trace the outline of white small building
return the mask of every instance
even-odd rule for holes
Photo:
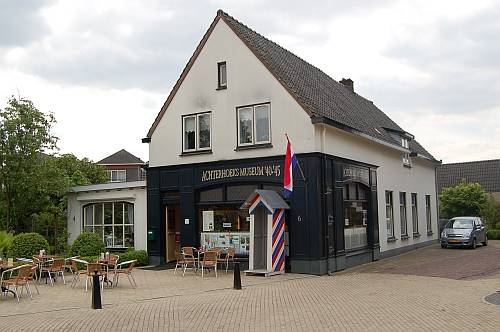
[[[138,250],[147,250],[146,210],[147,206],[146,181],[134,181],[130,182],[109,183],[72,187],[68,195],[68,228],[69,236],[68,243],[71,245],[78,235],[84,231],[94,232],[101,236],[107,248],[117,250],[133,247]]]

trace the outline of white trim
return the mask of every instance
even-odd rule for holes
[[[131,181],[127,182],[113,182],[101,184],[97,184],[81,186],[77,186],[69,188],[69,192],[79,192],[98,191],[102,190],[125,189],[130,189],[142,187],[146,187],[146,181]]]
[[[197,118],[196,114],[192,115],[183,115],[182,118],[182,150],[183,152],[187,152],[196,151],[197,144],[196,143],[197,123]],[[185,123],[187,119],[191,119],[192,117],[194,120],[194,126],[195,138],[194,136],[195,142],[195,147],[192,149],[186,149],[186,134],[185,127],[186,129]]]
[[[272,142],[271,114],[271,102],[262,103],[248,106],[237,107],[237,147],[251,146],[255,146],[263,144],[268,144]],[[256,107],[262,107],[267,105],[268,124],[269,134],[268,132],[269,140],[263,141],[258,141],[256,136],[257,132],[256,111]],[[240,129],[241,131],[240,120],[240,111],[247,109],[251,111],[251,120],[252,118],[251,132],[252,138],[250,143],[240,143],[241,136]]]

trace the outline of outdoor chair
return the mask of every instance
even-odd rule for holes
[[[87,274],[87,268],[88,262],[81,260],[77,258],[74,258],[70,260],[71,265],[72,279],[71,283],[71,287],[75,287],[78,282],[79,280],[80,282],[80,275]],[[77,264],[81,264],[85,265],[85,269],[79,269]]]
[[[108,267],[110,264],[112,267],[112,269],[116,269],[116,266],[118,263],[120,256],[115,254],[110,254],[109,257]]]
[[[88,284],[89,278],[92,285],[93,276],[97,274],[98,275],[101,288],[101,292],[103,289],[104,280],[107,275],[107,270],[105,264],[99,263],[88,263],[87,268],[87,276],[85,285],[85,289],[86,293],[88,290]]]
[[[215,275],[217,278],[217,257],[218,255],[216,251],[205,251],[203,259],[201,263],[200,261],[202,273],[202,278],[204,275],[204,269],[208,269],[213,267],[215,271]]]
[[[12,269],[6,271],[2,274],[1,283],[2,285],[13,292],[18,303],[19,301],[19,296],[18,287],[21,287],[21,295],[25,287],[31,299],[33,299],[29,284],[29,278],[32,272],[32,265],[22,265],[22,266]],[[11,276],[17,270],[17,275],[8,279],[4,280],[4,276],[5,272],[9,272]]]
[[[228,268],[229,262],[230,260],[233,264],[234,266],[235,249],[234,247],[230,247],[227,252],[222,256],[220,253],[217,258],[217,263],[220,264],[225,264],[226,266],[226,275],[228,272]]]
[[[132,271],[134,267],[137,262],[137,260],[132,260],[124,262],[123,262],[116,265],[116,267],[114,271],[113,279],[116,288],[118,284],[120,274],[126,274],[132,287],[133,288],[137,287],[136,281],[135,280],[132,274]]]
[[[34,263],[33,264],[31,267],[31,273],[29,277],[28,276],[28,281],[33,281],[33,285],[34,285],[38,295],[40,295],[37,284],[38,280],[38,273],[37,275],[38,265]]]
[[[189,265],[192,265],[195,272],[195,274],[198,267],[197,264],[197,260],[194,255],[194,248],[192,247],[183,247],[181,250],[183,254],[184,258],[184,263],[185,261],[183,272],[183,277],[185,274],[185,272]]]
[[[72,267],[72,259],[77,259],[81,256],[74,256],[72,257],[71,257],[64,259],[64,269],[69,271],[69,272],[73,274]]]
[[[175,252],[176,264],[174,271],[174,276],[176,272],[178,267],[180,266],[183,270],[186,263],[183,254],[177,251]]]
[[[64,259],[55,259],[53,260],[52,260],[51,264],[47,266],[42,265],[42,272],[43,272],[47,273],[52,287],[54,285],[53,281],[56,279],[55,278],[58,274],[61,278],[62,276],[63,284],[67,284],[65,283],[64,270]],[[52,274],[54,274],[54,279],[52,278]]]

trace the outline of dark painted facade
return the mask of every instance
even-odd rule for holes
[[[294,174],[294,193],[286,202],[291,206],[286,219],[289,236],[289,271],[296,273],[325,274],[329,272],[338,271],[350,266],[378,259],[379,255],[376,166],[357,162],[319,153],[298,154],[299,162],[304,173],[305,181],[296,167]],[[151,264],[163,263],[166,259],[166,231],[165,205],[174,203],[180,207],[180,246],[199,246],[200,238],[199,225],[200,221],[196,213],[201,191],[213,188],[237,185],[254,185],[260,188],[282,190],[284,156],[270,157],[157,167],[147,169],[148,229],[148,248]],[[366,245],[352,250],[345,250],[343,194],[343,187],[349,183],[357,183],[366,189],[367,214],[366,235]],[[243,203],[243,200],[230,202],[236,205]]]

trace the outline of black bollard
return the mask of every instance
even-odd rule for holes
[[[98,272],[99,271],[95,270],[95,274],[91,277],[93,277],[93,281],[92,302],[92,309],[102,309],[101,295],[99,277]]]
[[[234,265],[234,277],[233,288],[236,290],[241,290],[242,288],[241,284],[240,267],[239,262],[235,262]]]

